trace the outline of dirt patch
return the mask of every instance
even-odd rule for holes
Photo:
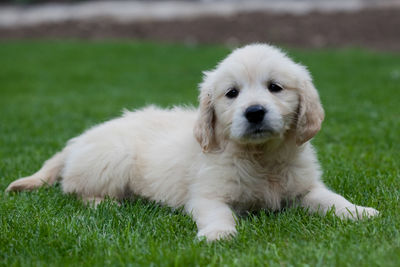
[[[10,28],[0,28],[0,39],[53,38],[109,39],[122,38],[193,43],[226,43],[234,45],[252,42],[266,42],[297,47],[317,48],[324,47],[337,47],[356,46],[382,50],[400,51],[400,9],[368,9],[355,12],[312,13],[304,15],[265,13],[266,12],[244,13],[229,17],[219,17],[215,16],[190,19],[124,23],[113,21],[106,18],[102,19],[79,21],[67,21],[59,23],[48,23],[35,26],[25,26]]]

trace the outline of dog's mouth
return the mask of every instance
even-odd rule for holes
[[[245,132],[243,136],[244,139],[251,141],[257,141],[257,142],[266,140],[276,135],[276,133],[272,128],[264,126],[254,125],[250,125],[250,126]]]

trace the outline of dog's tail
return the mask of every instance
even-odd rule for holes
[[[27,177],[21,178],[13,182],[7,187],[6,191],[16,191],[33,190],[40,187],[44,185],[50,185],[54,184],[59,177],[61,172],[64,167],[66,155],[66,148],[62,151],[57,153],[52,157],[46,161],[43,165],[41,169],[32,175]]]

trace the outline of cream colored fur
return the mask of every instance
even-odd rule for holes
[[[262,209],[278,210],[285,204],[299,205],[313,212],[325,213],[333,207],[338,217],[355,219],[378,215],[376,209],[357,206],[327,189],[320,179],[321,171],[313,148],[309,141],[319,130],[324,117],[318,94],[313,85],[308,71],[302,66],[295,63],[278,49],[265,44],[253,44],[236,50],[211,71],[205,73],[204,81],[200,86],[200,109],[176,108],[165,110],[152,106],[132,112],[125,112],[122,117],[101,124],[70,140],[64,149],[46,162],[38,172],[29,177],[17,180],[8,187],[7,191],[30,190],[46,184],[52,185],[60,176],[63,192],[74,193],[86,200],[98,203],[106,196],[119,199],[133,195],[138,195],[172,207],[184,207],[187,212],[192,215],[198,226],[198,235],[211,240],[227,237],[236,233],[234,212]],[[267,111],[263,123],[271,130],[255,135],[248,135],[249,124],[244,115],[245,109],[252,105],[262,105]],[[281,92],[270,92],[267,87],[271,80],[284,88]],[[234,87],[239,90],[239,95],[233,99],[226,97],[226,92]]]

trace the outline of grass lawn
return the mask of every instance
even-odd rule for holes
[[[14,179],[34,173],[47,158],[62,148],[68,139],[79,134],[86,128],[119,115],[123,108],[133,109],[152,103],[164,106],[196,103],[197,93],[196,87],[201,78],[201,71],[212,67],[229,52],[222,46],[187,47],[182,45],[118,42],[43,42],[2,42],[0,46],[0,265],[7,266],[54,265],[107,266],[202,266],[206,265],[237,266],[269,265],[298,266],[400,266],[400,54],[377,53],[360,50],[318,51],[290,50],[290,54],[297,60],[308,66],[313,75],[326,111],[326,118],[322,130],[314,140],[324,171],[324,180],[329,187],[359,205],[375,207],[381,212],[381,216],[371,220],[357,222],[341,221],[333,216],[308,215],[301,209],[285,210],[277,214],[265,211],[239,219],[238,236],[232,240],[209,243],[196,240],[196,226],[188,215],[142,200],[124,202],[120,207],[108,201],[95,210],[86,207],[73,196],[63,195],[59,186],[44,188],[32,193],[5,194],[4,189]]]

